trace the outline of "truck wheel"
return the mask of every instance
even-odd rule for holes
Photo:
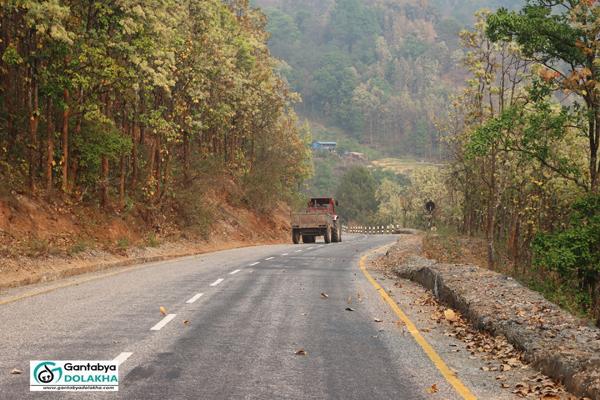
[[[335,222],[334,223],[332,233],[332,242],[335,242],[333,243],[339,242],[339,229],[337,221]]]
[[[302,237],[303,243],[315,243],[315,236],[309,235],[303,235]]]
[[[293,230],[292,233],[292,240],[294,244],[299,244],[300,240],[300,234],[297,230]]]
[[[342,242],[342,230],[341,226],[342,225],[338,226],[338,231],[337,242]]]
[[[326,231],[324,235],[324,240],[327,244],[331,243],[332,239],[332,232],[331,227],[327,227]]]

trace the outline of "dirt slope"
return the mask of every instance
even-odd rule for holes
[[[266,215],[260,214],[235,200],[237,188],[229,181],[203,195],[203,209],[200,224],[191,225],[174,210],[167,209],[149,216],[148,209],[135,209],[124,212],[102,210],[93,205],[81,206],[56,196],[51,200],[44,198],[32,198],[15,192],[0,197],[0,289],[47,280],[117,265],[123,265],[130,261],[146,261],[168,257],[193,254],[246,245],[283,242],[289,237],[289,207],[280,203]]]

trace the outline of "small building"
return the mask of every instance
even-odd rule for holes
[[[312,149],[315,150],[327,151],[332,152],[336,150],[337,146],[337,142],[316,141],[312,143]]]

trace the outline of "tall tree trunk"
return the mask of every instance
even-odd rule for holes
[[[598,160],[598,153],[600,145],[600,110],[595,109],[594,114],[594,122],[590,127],[590,135],[589,139],[590,149],[590,175],[591,189],[592,193],[599,193],[600,189],[600,160]]]
[[[101,155],[101,172],[100,189],[100,193],[101,207],[106,208],[109,206],[109,161],[107,155]]]
[[[189,134],[186,132],[184,132],[183,137],[183,156],[184,178],[186,183],[188,183],[190,179],[190,145]]]
[[[47,115],[46,119],[47,127],[47,134],[45,170],[45,182],[46,190],[50,193],[53,188],[53,177],[54,155],[54,142],[55,128],[53,114],[53,101],[49,98],[47,102]]]
[[[171,182],[170,170],[171,156],[171,150],[173,150],[169,147],[165,155],[165,159],[163,165],[163,174],[162,183],[161,198],[163,197],[165,193],[167,193],[169,186]]]
[[[61,187],[63,192],[68,192],[69,151],[69,119],[70,115],[69,100],[69,91],[65,88],[63,95],[64,104],[65,102],[63,113],[63,121],[61,141],[62,146],[62,157],[61,161],[62,173],[62,178]]]
[[[29,189],[32,194],[34,194],[36,189],[35,181],[36,169],[36,159],[38,143],[38,138],[39,110],[38,84],[35,69],[35,63],[33,68],[32,68],[28,93],[29,113],[29,149],[28,153],[29,163],[28,179]]]
[[[146,178],[146,184],[149,185],[152,181],[154,177],[155,166],[156,156],[156,141],[152,140],[151,143],[150,150],[148,154],[148,160]]]
[[[495,220],[496,198],[497,195],[496,190],[496,151],[494,147],[491,154],[490,167],[489,198],[487,208],[486,234],[487,246],[488,269],[495,270],[495,255],[494,236]]]
[[[156,139],[157,143],[154,156],[155,158],[155,169],[154,173],[155,183],[155,195],[158,200],[161,196],[161,186],[162,176],[161,172],[162,168],[161,149],[160,139]]]
[[[122,155],[120,159],[120,173],[119,196],[119,203],[120,209],[124,209],[125,207],[126,184],[126,159],[124,155]]]
[[[131,133],[130,131],[132,141],[131,158],[131,166],[132,170],[131,174],[130,189],[131,191],[135,191],[137,185],[138,173],[138,152],[137,133],[139,130],[139,125],[135,123],[132,123],[131,128]]]
[[[69,183],[68,192],[72,193],[77,184],[77,180],[79,165],[79,161],[76,153],[71,152],[69,156],[69,174],[68,172]],[[76,138],[81,134],[82,124],[81,104],[82,102],[83,93],[84,92],[80,91],[80,97],[79,101],[80,107],[80,111],[76,121],[76,123],[73,134]]]

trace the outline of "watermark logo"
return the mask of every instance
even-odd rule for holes
[[[37,364],[33,372],[34,380],[39,384],[51,384],[55,379],[58,383],[62,377],[62,368],[56,366],[56,362],[47,361],[45,362],[41,362]]]
[[[66,361],[48,360],[44,361],[36,360],[30,362],[30,391],[118,391],[118,363],[111,361],[95,361],[73,360]]]

